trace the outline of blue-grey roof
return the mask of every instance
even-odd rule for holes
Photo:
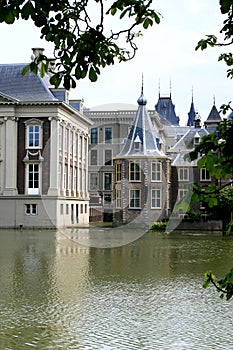
[[[196,114],[194,106],[193,99],[192,100],[189,113],[188,114],[188,119],[187,126],[194,126],[195,122],[195,118]]]
[[[214,104],[211,110],[207,119],[207,121],[221,121],[221,118],[219,113],[215,105],[216,104]]]
[[[6,95],[16,100],[21,102],[38,101],[42,102],[47,101],[57,101],[57,100],[50,91],[46,83],[45,79],[42,79],[38,74],[36,75],[28,71],[25,76],[21,75],[23,68],[28,64],[0,64],[0,94]]]
[[[174,146],[170,148],[169,152],[176,151],[185,151],[189,152],[190,151],[194,148],[195,144],[194,145],[194,140],[199,134],[200,139],[204,136],[209,134],[209,132],[204,128],[198,128],[190,127],[190,128],[179,140]]]
[[[151,120],[148,112],[146,108],[146,104],[147,102],[144,96],[142,91],[141,95],[138,99],[138,109],[132,124],[128,135],[125,140],[123,148],[119,155],[115,157],[126,156],[148,156],[165,157],[165,154],[159,150],[157,145],[158,139],[155,134],[155,131]]]
[[[174,125],[179,125],[179,118],[176,114],[175,111],[175,107],[173,103],[172,102],[171,96],[167,97],[161,97],[159,94],[159,98],[157,104],[155,105],[155,109],[158,113],[163,124]]]

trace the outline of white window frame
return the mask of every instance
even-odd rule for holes
[[[134,161],[136,162],[129,162],[129,181],[132,182],[141,182],[141,165],[139,161]],[[136,174],[139,174],[139,178],[137,180],[136,177],[137,177]],[[133,167],[135,168],[131,169],[131,165],[135,166]],[[137,170],[136,171],[136,167],[137,165],[139,169]]]
[[[31,162],[26,164],[26,193],[29,195],[39,195],[41,191],[41,164],[37,162]],[[29,185],[29,171],[32,165],[33,167],[38,166],[38,171],[36,171],[33,169],[33,179],[31,180],[30,181],[33,181],[33,187],[29,187]],[[38,180],[35,179],[35,174],[38,173]],[[34,187],[36,181],[38,181],[38,187]]]
[[[211,181],[211,178],[209,172],[206,168],[201,168],[200,171],[200,180],[203,181]]]
[[[92,191],[97,191],[98,189],[98,173],[96,172],[90,172],[89,177],[89,190]],[[94,178],[96,183],[95,182],[94,187],[92,181]]]
[[[104,165],[112,165],[112,149],[106,149],[103,151],[104,153],[103,157],[104,155]],[[109,151],[111,154],[111,156],[109,160],[109,164],[106,164],[106,151]]]
[[[129,208],[132,209],[141,209],[141,189],[129,189]],[[139,192],[139,197],[135,196],[137,190],[138,194]],[[136,204],[139,199],[139,205],[134,205]],[[131,205],[132,203],[133,200],[133,205]]]
[[[103,179],[104,191],[111,191],[112,189],[112,174],[113,176],[112,172],[104,172],[103,175]],[[106,180],[107,176],[108,173],[108,176],[110,173],[110,176],[109,176],[111,181],[110,182],[110,189],[108,189],[106,188],[106,184],[107,184],[105,180]]]
[[[178,201],[182,200],[188,191],[188,189],[183,188],[179,188],[181,189],[178,189]]]
[[[93,127],[92,129],[91,127],[90,134],[90,143],[94,145],[94,144],[98,144],[99,138],[99,132],[97,127]],[[96,139],[95,137],[96,141],[97,142],[91,142],[93,141],[92,136],[92,131],[95,130],[96,130]]]
[[[161,209],[162,205],[161,207],[162,199],[162,193],[161,189],[151,189],[151,208],[154,209]],[[155,204],[159,203],[159,205],[153,205],[153,201]]]
[[[41,149],[42,147],[42,138],[43,132],[42,134],[43,128],[42,130],[43,121],[39,120],[40,119],[32,118],[34,119],[27,120],[25,123],[26,130],[26,134],[25,141],[26,141],[25,148],[28,149]],[[39,141],[38,145],[31,145],[29,144],[30,136],[29,138],[30,128],[32,127],[38,127],[39,129],[38,133],[39,135]],[[35,136],[34,137],[33,139],[35,143]],[[35,135],[35,132],[33,134]]]
[[[182,167],[178,168],[178,180],[181,181],[189,181],[189,167]]]
[[[94,149],[91,149],[90,152],[90,165],[94,165],[92,166],[98,165],[98,150]],[[96,162],[91,161],[93,160],[93,155],[92,157],[93,151],[96,155]]]
[[[34,216],[38,215],[38,205],[34,203],[30,204],[32,203],[27,203],[24,205],[25,209],[25,215],[30,216]]]
[[[116,198],[115,203],[116,201],[116,207],[117,209],[121,208],[121,205],[122,193],[121,189],[116,189]]]
[[[122,178],[122,163],[118,162],[116,162],[116,182],[120,182]]]
[[[105,144],[112,144],[112,135],[113,137],[112,132],[113,132],[112,127],[105,127],[104,132],[104,138]],[[111,138],[109,139],[106,138],[106,133],[107,129],[110,129],[111,131]]]
[[[162,163],[159,161],[155,161],[157,162],[152,162],[151,165],[151,181],[154,182],[162,182]],[[155,169],[152,168],[155,167]]]

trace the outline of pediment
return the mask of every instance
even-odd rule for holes
[[[17,100],[10,96],[1,92],[0,93],[0,103],[14,103],[18,102]]]

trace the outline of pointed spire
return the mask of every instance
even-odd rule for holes
[[[117,156],[136,156],[140,155],[149,156],[160,156],[164,157],[166,155],[161,151],[159,149],[157,143],[157,138],[155,132],[155,130],[148,112],[145,106],[147,102],[143,94],[143,80],[142,85],[141,95],[138,100],[139,105],[129,133],[126,139],[123,147],[121,151]]]
[[[195,124],[195,119],[196,115],[194,106],[193,97],[193,85],[192,87],[192,91],[191,89],[192,93],[191,102],[190,110],[188,114],[188,119],[187,126],[194,126]]]
[[[146,105],[147,103],[147,101],[145,97],[144,98],[143,89],[143,72],[142,74],[142,81],[141,94],[137,101],[139,105]]]

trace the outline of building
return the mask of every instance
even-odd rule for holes
[[[90,132],[89,145],[89,182],[90,204],[90,221],[97,221],[102,220],[107,221],[112,221],[113,207],[113,173],[114,169],[113,164],[113,159],[122,149],[124,145],[124,140],[126,139],[136,114],[137,106],[117,104],[113,105],[101,106],[99,110],[84,110],[84,113],[93,123],[89,131]],[[156,111],[148,111],[154,128],[158,136],[157,141],[161,148],[164,149],[166,136],[164,128]]]
[[[146,108],[147,101],[144,96],[142,87],[141,95],[138,100],[138,108],[128,134],[124,142],[123,147],[120,153],[114,157],[114,175],[113,184],[114,202],[113,221],[116,223],[127,223],[148,224],[168,216],[170,207],[170,200],[169,196],[170,190],[170,160],[161,149],[159,139],[155,133],[155,129]]]
[[[82,101],[69,101],[68,93],[63,89],[52,89],[48,82],[48,77],[43,78],[28,71],[24,77],[21,73],[26,64],[2,64],[0,68],[0,226],[8,228],[31,227],[53,228],[87,224],[89,220],[88,167],[88,132],[91,122],[82,112]],[[34,49],[34,54],[40,53],[42,49]]]

